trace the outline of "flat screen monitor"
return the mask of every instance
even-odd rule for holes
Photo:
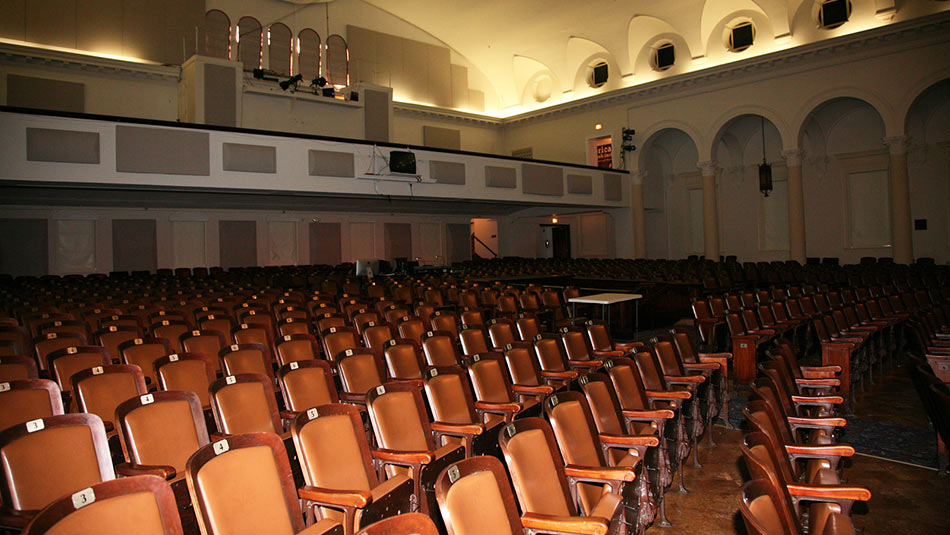
[[[416,174],[416,162],[414,154],[408,151],[391,151],[389,166],[391,172],[395,173]]]
[[[356,262],[355,271],[357,276],[365,276],[369,278],[372,278],[379,273],[379,261],[372,259],[358,259]]]

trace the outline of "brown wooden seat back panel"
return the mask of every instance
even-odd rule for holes
[[[229,434],[241,434],[257,432],[263,432],[280,433],[281,429],[275,429],[271,412],[266,401],[266,393],[263,389],[262,384],[257,382],[244,382],[226,386],[217,391],[214,395],[217,408],[217,413],[220,417],[221,432]]]
[[[354,429],[351,418],[348,414],[335,414],[319,417],[303,426],[298,434],[299,454],[305,479],[308,484],[324,488],[369,491],[372,486],[362,459],[358,433],[363,433],[362,429]]]
[[[526,512],[566,516],[571,516],[572,512],[562,492],[562,483],[558,480],[555,460],[551,453],[544,435],[540,429],[529,429],[518,433],[508,441],[506,458],[522,509]]]
[[[179,474],[183,473],[189,457],[203,445],[194,426],[194,417],[189,403],[184,400],[168,400],[139,407],[126,415],[122,424],[126,429],[131,442],[127,445],[134,460],[139,464],[172,466]]]

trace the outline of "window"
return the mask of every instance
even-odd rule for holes
[[[331,85],[340,87],[349,85],[348,58],[348,51],[346,41],[338,33],[327,37],[326,48],[326,68],[325,75],[328,81]]]
[[[318,77],[320,69],[320,47],[321,41],[319,35],[313,30],[308,28],[303,30],[298,34],[297,43],[297,70],[302,76],[304,81],[309,81]]]
[[[598,60],[588,66],[588,72],[587,81],[589,86],[593,88],[598,88],[604,85],[607,81],[609,77],[609,68],[607,63],[602,60]]]
[[[231,56],[231,29],[229,17],[222,11],[213,9],[208,11],[205,16],[205,39],[204,54],[208,56],[228,60]]]
[[[261,24],[254,17],[242,17],[239,21],[235,31],[235,35],[238,48],[238,55],[237,59],[244,64],[244,70],[250,71],[256,68],[262,68],[262,59],[263,33]]]
[[[740,52],[748,48],[753,44],[755,35],[755,28],[751,21],[745,21],[737,24],[731,28],[729,35],[729,49],[734,52]]]
[[[664,43],[654,49],[653,60],[653,68],[658,71],[662,71],[668,69],[674,65],[675,61],[675,46],[671,43]]]
[[[820,3],[817,13],[819,27],[826,29],[832,29],[837,27],[848,21],[851,13],[852,6],[850,0],[825,0]]]
[[[275,23],[268,30],[268,47],[269,69],[281,75],[288,76],[292,74],[292,34],[289,28],[285,25],[281,23]]]

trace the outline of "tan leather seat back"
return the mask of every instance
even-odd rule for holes
[[[289,405],[288,410],[297,411],[302,411],[315,406],[332,403],[332,399],[328,389],[324,370],[320,368],[300,368],[283,375],[282,386]]]
[[[16,363],[10,362],[12,363],[0,363],[0,381],[7,382],[17,380],[25,380],[30,378],[30,367],[24,364]],[[11,356],[15,353],[11,351],[9,355],[3,355],[2,350],[2,346],[0,346],[0,355],[7,356]]]
[[[398,345],[386,347],[384,354],[389,372],[391,377],[402,379],[422,379],[422,371],[419,366],[419,361],[414,347],[408,344],[396,344]]]
[[[258,374],[269,376],[271,371],[270,364],[261,350],[254,348],[243,348],[235,351],[231,351],[220,357],[226,365],[227,375],[248,374]]]
[[[474,423],[466,401],[463,389],[467,387],[462,381],[460,375],[453,373],[446,373],[432,377],[426,381],[426,391],[434,421],[458,424],[469,424]]]
[[[68,355],[54,360],[53,365],[53,372],[59,385],[63,392],[72,392],[72,386],[70,379],[72,375],[80,371],[103,365],[103,358],[101,354],[97,353],[79,353],[72,355]]]
[[[598,445],[591,440],[591,433],[581,403],[573,400],[559,402],[549,413],[552,427],[560,449],[566,463],[585,466],[600,466],[601,462],[598,452]]]
[[[672,343],[665,341],[659,341],[654,344],[654,348],[661,366],[662,370],[665,375],[683,375],[683,371],[680,365],[679,360],[674,350]]]
[[[590,360],[590,355],[587,348],[583,333],[574,331],[561,334],[563,341],[569,360],[574,360],[583,361]]]
[[[334,361],[339,353],[347,349],[353,349],[361,347],[353,332],[348,331],[339,331],[332,333],[327,333],[324,337],[324,344],[327,355],[326,356],[327,360]]]
[[[476,393],[476,397],[480,401],[503,403],[511,402],[506,386],[505,377],[506,370],[502,368],[503,364],[497,359],[493,359],[486,358],[473,363],[470,365],[472,385]]]
[[[198,396],[202,406],[206,408],[210,407],[209,388],[210,384],[205,361],[195,360],[180,360],[163,365],[158,372],[165,386],[165,390],[181,390],[195,392]]]
[[[189,331],[188,325],[172,324],[161,326],[155,327],[152,331],[154,337],[163,338],[168,340],[172,350],[175,352],[179,352],[183,351],[181,342],[180,341],[180,336]]]
[[[637,365],[638,371],[645,388],[649,390],[664,390],[663,378],[659,375],[660,371],[657,368],[653,356],[645,352],[638,352],[633,357]]]
[[[60,496],[102,481],[90,428],[80,424],[61,427],[49,428],[26,435],[0,449],[0,460],[3,464],[11,499],[10,507],[17,510],[41,509]]]
[[[449,336],[441,335],[437,335],[423,340],[423,347],[428,364],[432,366],[453,366],[458,365],[456,358],[456,352],[452,340]]]
[[[640,392],[640,383],[634,374],[639,373],[631,365],[625,364],[617,364],[607,370],[621,406],[625,410],[649,410]]]
[[[608,350],[612,349],[610,338],[604,325],[598,324],[592,324],[587,327],[588,334],[592,345],[595,350]]]
[[[154,368],[154,361],[166,355],[166,348],[161,344],[143,344],[128,346],[122,353],[125,360],[128,364],[138,365],[142,370],[145,377],[150,379],[153,386],[156,382],[157,378]]]
[[[15,389],[0,393],[0,430],[30,420],[52,416],[53,412],[49,393],[46,389]]]
[[[143,393],[138,391],[134,375],[130,373],[105,373],[100,375],[94,375],[79,382],[77,396],[81,396],[86,412],[98,415],[105,422],[113,422],[116,408],[120,403]]]
[[[393,334],[389,325],[375,325],[365,329],[363,334],[367,347],[374,349],[382,349],[387,341],[391,339]]]
[[[526,317],[517,319],[517,327],[522,340],[530,340],[541,333],[540,326],[536,318],[532,317]]]
[[[182,340],[182,349],[187,352],[194,352],[203,353],[211,357],[213,367],[215,372],[220,372],[220,361],[218,357],[219,353],[223,346],[220,339],[215,335],[205,335],[188,337]]]
[[[373,354],[367,353],[358,353],[342,358],[338,363],[338,368],[342,382],[346,391],[360,394],[364,394],[370,389],[383,383],[383,378],[377,366],[377,362]]]
[[[612,398],[608,389],[612,386],[603,381],[591,381],[584,386],[585,394],[589,401],[589,406],[595,422],[600,433],[604,433],[621,435],[626,433],[623,424],[620,420],[614,406]]]
[[[540,429],[530,429],[518,433],[508,441],[508,448],[510,456],[508,466],[522,509],[526,512],[554,515],[571,516],[571,511],[561,491],[562,487],[557,477],[556,466],[543,433]]]
[[[379,445],[384,448],[405,451],[425,451],[429,449],[423,425],[419,420],[418,410],[414,398],[410,392],[396,391],[388,392],[375,400],[372,406],[373,417],[373,425]]]
[[[196,480],[196,493],[203,497],[208,516],[205,520],[214,533],[264,533],[276,535],[292,535],[294,531],[282,489],[280,476],[271,448],[264,446],[252,446],[228,451],[210,460],[200,468]]]
[[[468,329],[460,332],[460,339],[463,349],[464,355],[470,355],[489,351],[483,332],[479,329]]]
[[[499,322],[489,326],[489,335],[493,346],[500,348],[508,344],[517,341],[511,324],[507,322]]]
[[[286,364],[291,362],[316,359],[318,355],[315,352],[312,344],[310,340],[291,340],[282,342],[277,347],[277,352],[281,363]]]
[[[85,533],[94,533],[98,535],[124,535],[132,533],[139,535],[164,535],[163,521],[154,494],[150,492],[139,492],[97,501],[80,509],[65,517],[45,532],[49,535],[69,535]]]
[[[543,339],[535,341],[535,346],[542,371],[566,371],[562,360],[558,346],[558,340],[554,339]]]
[[[756,498],[749,503],[749,509],[758,524],[763,528],[765,533],[773,533],[780,534],[785,532],[784,526],[782,522],[778,511],[770,496],[764,495]]]
[[[283,430],[275,429],[273,420],[262,384],[258,382],[242,382],[226,386],[215,393],[215,398],[220,418],[221,432],[228,434],[242,434],[256,432],[268,432],[278,434]]]
[[[533,356],[530,349],[521,347],[517,347],[506,350],[506,360],[510,376],[513,384],[532,386],[538,386],[540,383],[533,362]]]
[[[479,535],[484,534],[513,535],[504,502],[493,474],[487,471],[471,474],[455,482],[449,489],[446,499],[447,508],[450,512],[455,535]]]
[[[178,474],[183,474],[189,457],[202,446],[195,428],[193,415],[189,403],[184,400],[168,400],[141,406],[127,414],[122,424],[128,431],[129,442],[126,446],[133,461],[139,464],[173,466]]]
[[[335,414],[320,417],[312,420],[299,431],[298,438],[300,446],[299,456],[304,477],[307,484],[324,488],[369,491],[371,486],[362,458],[357,433],[363,433],[362,429],[354,429],[350,416],[345,414]]]

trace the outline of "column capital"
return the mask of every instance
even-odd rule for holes
[[[802,164],[802,160],[804,156],[804,150],[797,148],[782,150],[782,156],[785,160],[788,167],[800,167]]]
[[[718,167],[717,161],[703,161],[697,163],[697,167],[701,170],[703,176],[715,176],[715,173]]]
[[[906,153],[910,143],[910,139],[909,136],[900,135],[902,136],[892,136],[883,138],[883,142],[888,148],[890,154],[897,155],[907,154]]]

